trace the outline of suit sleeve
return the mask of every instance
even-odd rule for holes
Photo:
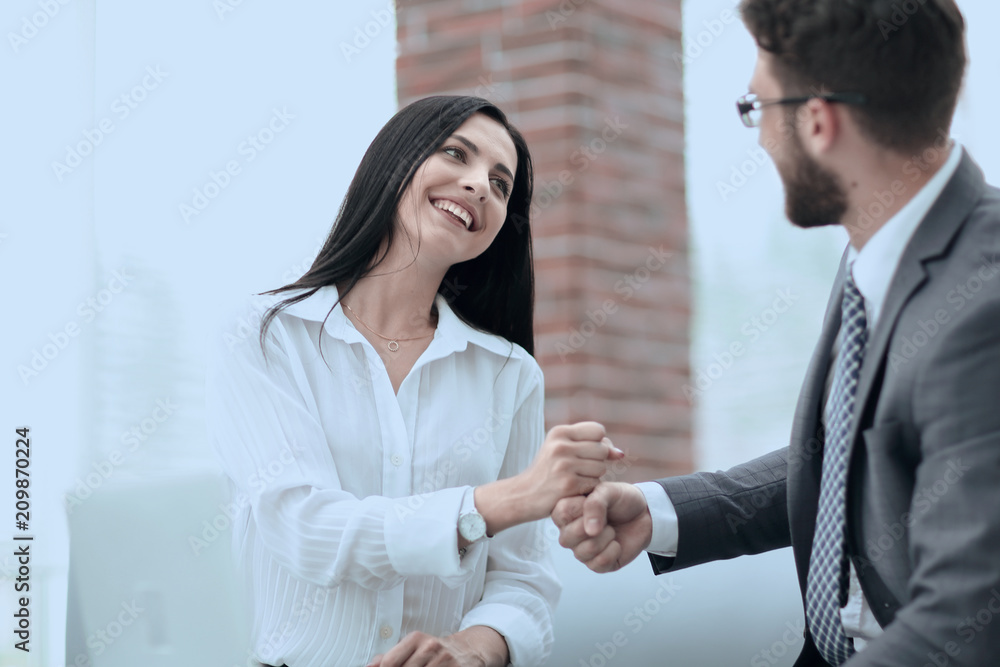
[[[786,497],[787,447],[722,472],[710,473],[705,472],[659,480],[676,510],[678,521],[678,543],[676,557],[649,555],[656,574],[677,570],[707,562],[758,553],[791,545]]]
[[[913,410],[922,446],[911,505],[910,554],[914,569],[909,584],[910,598],[880,636],[848,663],[852,667],[899,667],[928,664],[960,666],[994,665],[1000,655],[1000,298],[983,293],[981,303],[972,305],[962,318],[954,321],[937,346],[929,346],[921,352],[928,356],[914,388]]]

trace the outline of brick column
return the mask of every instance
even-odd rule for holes
[[[504,108],[527,139],[537,169],[532,217],[536,266],[536,355],[546,374],[548,425],[590,419],[604,422],[616,443],[630,454],[630,465],[617,478],[635,480],[691,471],[691,406],[681,390],[689,377],[690,288],[686,224],[682,74],[673,55],[681,51],[681,0],[397,0],[399,55],[397,67],[400,105],[433,94],[477,94]]]

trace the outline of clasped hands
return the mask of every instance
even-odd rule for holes
[[[519,475],[475,487],[475,506],[487,523],[487,534],[492,535],[519,524],[551,517],[560,529],[560,544],[573,550],[576,557],[598,573],[615,570],[634,559],[649,543],[651,524],[644,496],[633,485],[600,481],[607,472],[609,463],[623,459],[626,454],[612,444],[601,424],[593,421],[552,427],[532,464]],[[447,637],[436,637],[422,633],[412,633],[386,654],[377,656],[371,665],[375,667],[454,667],[506,665],[509,659],[505,639],[489,627],[474,626]],[[459,536],[459,548],[468,545]]]
[[[550,432],[535,462],[523,475],[535,475],[541,482],[537,487],[537,508],[548,511],[541,516],[550,516],[560,531],[559,544],[574,551],[575,557],[597,573],[616,571],[636,558],[651,543],[652,521],[643,492],[631,484],[600,480],[607,471],[607,463],[625,458],[625,454],[610,442],[602,425],[595,422],[582,422],[572,425],[555,427]]]

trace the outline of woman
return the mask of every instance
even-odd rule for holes
[[[209,378],[209,411],[213,444],[234,486],[250,500],[234,525],[241,563],[248,576],[254,608],[254,653],[265,664],[294,666],[542,665],[552,644],[551,616],[559,591],[540,524],[561,497],[589,492],[604,472],[608,457],[621,458],[597,423],[580,423],[543,432],[543,377],[532,355],[533,278],[527,215],[532,193],[531,160],[524,140],[499,109],[479,97],[436,97],[415,102],[392,118],[369,147],[350,186],[331,233],[311,268],[301,279],[266,295],[260,339],[222,349]]]

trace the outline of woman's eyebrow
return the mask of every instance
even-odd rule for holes
[[[454,137],[465,145],[474,155],[479,156],[479,149],[477,145],[470,140],[461,135],[456,134]],[[514,175],[508,167],[502,163],[497,162],[494,166],[495,169],[504,173],[512,180],[514,180]]]

